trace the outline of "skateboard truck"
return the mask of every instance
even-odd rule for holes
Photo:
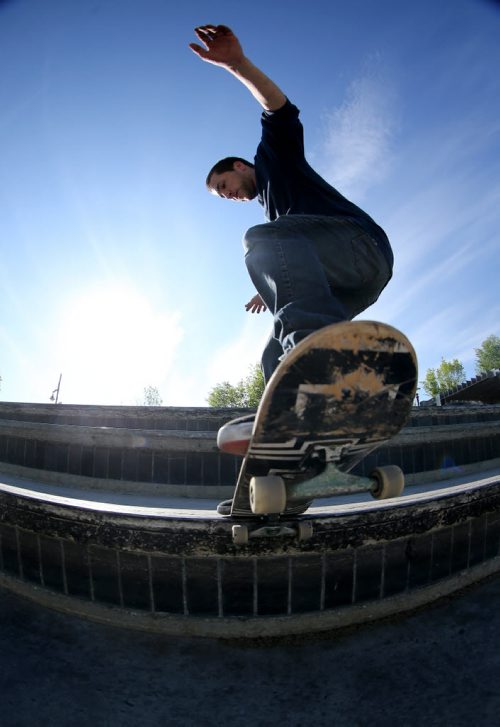
[[[387,499],[400,496],[404,488],[404,475],[401,469],[393,464],[376,468],[369,477],[354,475],[340,471],[335,464],[330,462],[320,474],[302,482],[293,482],[287,485],[282,477],[275,475],[252,477],[249,486],[249,497],[252,514],[276,518],[253,530],[244,524],[233,525],[232,530],[233,543],[245,546],[250,538],[291,536],[303,540],[309,539],[313,532],[312,522],[306,520],[295,523],[280,524],[279,518],[281,513],[286,513],[287,506],[323,497],[351,494],[362,492],[370,492],[375,499]]]
[[[297,538],[300,542],[309,539],[313,533],[313,524],[309,521],[302,521],[295,523],[280,524],[278,521],[275,525],[272,520],[261,526],[254,529],[245,524],[232,525],[232,538],[235,545],[247,545],[249,539],[260,538],[289,537]]]
[[[249,486],[249,496],[252,513],[257,514],[278,514],[283,512],[289,504],[299,501],[305,501],[323,497],[351,494],[361,492],[370,492],[375,499],[386,499],[400,496],[404,488],[404,476],[402,471],[399,467],[392,465],[376,468],[369,477],[354,475],[343,472],[333,463],[328,463],[320,474],[301,482],[293,482],[287,485],[282,477],[277,475],[255,476],[251,478]]]

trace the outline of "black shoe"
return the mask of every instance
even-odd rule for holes
[[[232,499],[227,500],[223,501],[217,505],[217,512],[221,515],[230,515],[231,511],[232,503]]]

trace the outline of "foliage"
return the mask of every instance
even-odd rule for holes
[[[215,385],[213,389],[209,392],[207,399],[209,406],[226,408],[229,407],[241,407],[256,408],[260,402],[265,386],[263,375],[259,364],[255,364],[249,368],[249,375],[234,385],[226,381]]]
[[[484,373],[493,369],[500,369],[500,337],[495,335],[490,335],[484,340],[479,348],[475,349],[476,359],[476,373],[479,374]]]
[[[143,405],[148,406],[161,406],[163,402],[159,392],[158,388],[150,385],[144,388],[143,399]]]
[[[421,382],[424,390],[428,395],[432,397],[436,396],[439,392],[439,387],[436,375],[436,371],[433,369],[428,369],[426,373],[425,379]]]
[[[215,385],[206,399],[211,407],[243,407],[256,408],[260,402],[265,386],[261,369],[259,365],[255,364],[250,369],[249,375],[234,386],[227,381]],[[442,358],[441,363],[436,369],[428,369],[424,380],[421,382],[424,390],[428,395],[433,397],[456,387],[466,381],[466,374],[463,364],[456,358],[449,361]],[[480,374],[490,370],[500,368],[500,336],[490,335],[484,340],[479,348],[475,349],[476,359],[476,373]]]
[[[442,357],[440,366],[435,369],[428,369],[424,380],[422,384],[426,393],[433,397],[438,394],[443,393],[465,382],[466,378],[465,371],[462,363],[457,358],[451,361],[447,361]]]

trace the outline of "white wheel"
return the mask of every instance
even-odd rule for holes
[[[282,477],[271,475],[256,477],[251,477],[249,488],[249,497],[251,510],[255,514],[277,514],[284,511],[286,506],[286,489]]]
[[[372,472],[371,477],[375,479],[376,483],[371,492],[372,496],[376,499],[387,499],[400,496],[404,489],[404,475],[402,471],[398,466],[393,465],[389,465],[377,468]]]
[[[237,545],[244,545],[248,544],[249,536],[248,527],[245,525],[232,525],[232,534],[233,542]]]
[[[307,540],[311,538],[313,533],[313,526],[311,522],[307,521],[299,522],[298,529],[298,537],[299,541]]]

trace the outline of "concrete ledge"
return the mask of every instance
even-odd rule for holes
[[[164,431],[21,422],[0,420],[0,468],[12,473],[17,466],[19,476],[36,478],[41,481],[79,486],[76,478],[86,478],[88,487],[93,488],[104,486],[113,490],[121,485],[128,492],[134,481],[138,492],[159,487],[171,488],[169,493],[197,497],[218,496],[234,486],[240,464],[239,458],[218,452],[214,431]],[[440,479],[448,469],[453,475],[457,469],[496,459],[500,451],[500,426],[497,420],[476,423],[423,426],[408,426],[397,436],[371,454],[353,470],[360,474],[369,475],[375,467],[388,464],[397,464],[403,469],[410,483],[423,481],[424,473],[440,472]],[[495,411],[500,418],[500,407]]]
[[[252,409],[240,408],[130,406],[114,406],[22,403],[14,402],[0,402],[0,419],[6,420],[95,426],[203,431],[211,430],[215,431],[225,421],[249,413]],[[447,405],[442,407],[413,407],[410,426],[423,426],[445,424],[474,423],[499,419],[499,405]]]
[[[114,406],[18,403],[0,402],[0,419],[14,421],[55,424],[72,426],[76,425],[94,427],[167,430],[202,431],[216,431],[225,421],[245,414],[253,410],[236,408],[135,406]]]
[[[114,494],[118,499],[128,495],[143,496],[147,498],[154,497],[196,499],[226,499],[231,497],[234,491],[234,485],[208,485],[162,484],[81,476],[1,463],[0,464],[0,487],[2,481],[18,480],[17,485],[28,489],[36,484],[36,491],[57,494],[53,488],[59,489],[62,494],[69,490],[80,491],[83,498],[92,500],[98,492],[107,496],[111,502]],[[446,481],[456,477],[471,474],[479,475],[500,467],[500,458],[470,464],[405,475],[406,494],[412,486]],[[234,483],[238,473],[238,461],[234,469]]]
[[[120,427],[95,427],[75,425],[21,422],[0,419],[0,435],[35,441],[92,447],[99,446],[126,449],[152,449],[160,451],[203,452],[218,451],[216,441],[216,431],[202,431],[135,429]],[[390,441],[390,445],[395,447],[434,442],[452,441],[466,437],[470,439],[489,437],[492,433],[498,432],[499,421],[490,422],[423,426],[415,427],[408,425]]]
[[[0,488],[3,482],[9,483],[13,480],[17,480],[16,484],[20,487],[31,488],[43,493],[63,494],[69,490],[80,491],[82,498],[91,500],[100,494],[106,495],[113,502],[113,495],[118,499],[128,495],[141,496],[148,498],[153,497],[195,499],[194,500],[211,498],[222,499],[231,497],[234,491],[234,485],[215,485],[163,484],[81,476],[8,464],[0,462]],[[235,465],[234,474],[234,483],[237,477],[238,469]]]
[[[444,482],[451,479],[465,475],[477,475],[478,478],[482,473],[494,470],[500,467],[500,457],[492,459],[456,466],[453,465],[433,470],[429,470],[405,475],[405,489],[413,486],[431,483]]]
[[[27,422],[5,421],[0,420],[0,435],[49,443],[58,443],[88,447],[99,446],[128,449],[153,449],[159,451],[205,452],[217,451],[216,438],[216,432],[174,430],[162,431],[155,430],[67,425],[40,423],[36,424]]]

